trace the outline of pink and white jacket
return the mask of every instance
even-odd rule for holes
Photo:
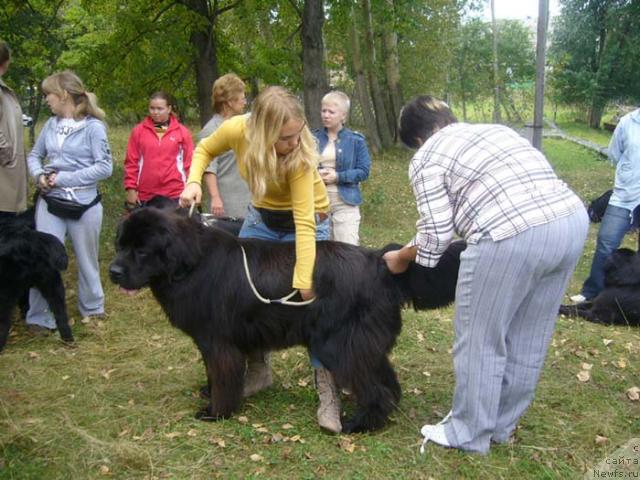
[[[171,114],[169,127],[162,137],[158,137],[154,124],[150,117],[146,117],[143,121],[134,127],[128,142],[124,167],[124,188],[138,190],[138,199],[144,202],[157,195],[161,195],[174,199],[178,198],[184,189],[189,172],[194,148],[191,132]]]

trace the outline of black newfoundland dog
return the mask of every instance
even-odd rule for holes
[[[290,285],[295,258],[294,245],[237,238],[221,229],[209,227],[173,212],[148,208],[135,212],[120,225],[116,246],[117,254],[109,269],[111,280],[125,289],[138,289],[149,286],[173,325],[191,336],[201,353],[206,367],[210,394],[209,405],[196,415],[203,420],[214,420],[231,416],[241,406],[245,369],[245,357],[249,352],[281,349],[295,345],[306,345],[332,373],[338,385],[352,390],[358,406],[352,418],[342,423],[344,432],[356,432],[374,430],[383,427],[390,412],[397,406],[402,391],[388,357],[401,328],[401,306],[411,303],[417,308],[434,308],[449,304],[454,298],[460,253],[464,248],[463,241],[452,245],[437,268],[425,269],[413,264],[405,274],[395,276],[390,273],[381,257],[383,253],[337,242],[318,242],[314,281],[316,301],[304,307],[262,303],[251,290],[243,264],[243,248],[246,253],[250,274],[258,292],[265,298],[278,299],[291,292]]]
[[[53,235],[36,231],[34,227],[33,210],[15,217],[0,217],[0,352],[4,348],[8,337],[14,307],[25,299],[29,288],[36,287],[47,301],[54,315],[58,331],[63,341],[72,342],[73,338],[68,321],[65,300],[65,289],[60,272],[67,268],[68,258],[63,244]]]
[[[605,287],[601,293],[590,301],[574,305],[562,305],[559,313],[572,317],[579,317],[595,323],[636,326],[640,326],[640,256],[632,250],[625,248],[614,251],[604,264],[605,278]]]

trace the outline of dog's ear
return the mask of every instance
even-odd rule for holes
[[[166,232],[167,238],[165,239],[167,247],[165,253],[173,276],[182,276],[195,268],[201,262],[201,247],[198,229],[200,226],[196,221],[182,217],[176,214],[172,214],[168,217],[170,221],[169,226]]]

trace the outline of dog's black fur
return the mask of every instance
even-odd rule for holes
[[[412,263],[406,274],[392,275],[381,257],[383,253],[337,242],[318,242],[313,282],[316,300],[308,306],[300,307],[261,303],[252,292],[245,274],[240,244],[245,249],[252,278],[260,294],[267,298],[279,298],[289,293],[295,257],[295,244],[242,239],[171,212],[153,209],[140,209],[120,224],[116,247],[117,255],[110,267],[111,280],[128,290],[149,286],[173,325],[192,337],[203,356],[210,388],[210,404],[198,413],[198,418],[211,420],[228,417],[241,406],[245,369],[245,357],[249,352],[280,349],[295,345],[306,345],[332,373],[338,386],[351,389],[357,401],[357,408],[352,418],[342,424],[345,433],[380,429],[400,399],[401,391],[396,375],[387,357],[401,329],[401,306],[411,303],[420,308],[444,306],[454,299],[460,252],[465,248],[462,241],[450,247],[439,267],[427,270]]]
[[[601,293],[590,301],[574,305],[562,305],[559,313],[572,317],[580,317],[595,323],[623,325],[640,326],[640,256],[632,250],[624,248],[614,251],[604,264],[605,278],[605,287]]]
[[[32,287],[38,288],[47,301],[54,315],[59,333],[62,339],[69,342],[74,340],[69,326],[65,300],[65,289],[60,272],[67,268],[68,258],[63,244],[52,235],[35,230],[32,209],[18,216],[0,218],[0,352],[4,348],[9,334],[12,312],[15,306],[22,301]]]

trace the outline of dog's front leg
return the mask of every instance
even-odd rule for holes
[[[206,364],[208,381],[210,388],[210,401],[207,407],[196,414],[196,418],[207,421],[211,421],[229,417],[241,406],[245,371],[245,356],[241,351],[231,345],[215,345],[203,354]]]

